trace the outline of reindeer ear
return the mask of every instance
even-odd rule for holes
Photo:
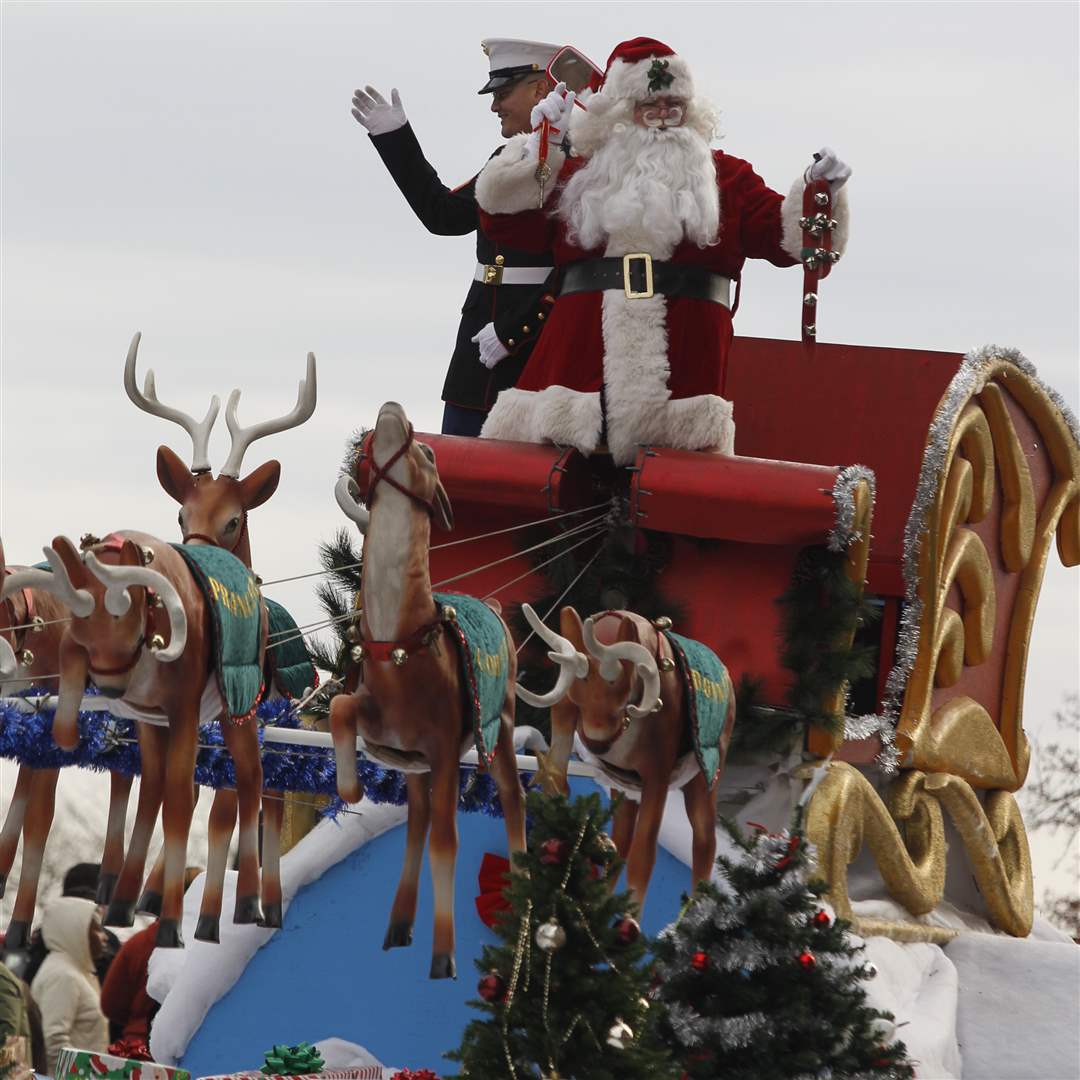
[[[258,467],[247,476],[239,481],[242,502],[245,510],[251,510],[261,505],[269,499],[277,489],[280,479],[281,466],[277,460],[271,460]]]
[[[629,615],[624,615],[621,620],[617,636],[617,641],[624,642],[632,642],[641,644],[639,628],[636,622]]]
[[[560,629],[562,636],[571,642],[578,651],[584,653],[585,649],[583,638],[583,626],[581,618],[572,606],[566,606],[561,609],[560,616]]]
[[[449,500],[441,481],[437,481],[433,497],[434,521],[446,532],[452,531],[454,520],[452,508]]]
[[[158,447],[156,462],[157,475],[162,488],[176,501],[182,505],[186,502],[194,485],[194,477],[190,470],[169,447],[163,445]]]
[[[76,589],[86,588],[90,576],[78,551],[67,537],[61,535],[54,538],[51,546],[58,555],[66,570],[72,586]]]

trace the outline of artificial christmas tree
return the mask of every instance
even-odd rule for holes
[[[612,894],[608,882],[623,866],[603,829],[610,814],[596,794],[571,800],[532,793],[527,800],[531,824],[527,851],[515,857],[516,868],[506,893],[511,907],[495,926],[504,944],[485,947],[480,961],[479,1000],[469,1003],[487,1015],[468,1024],[460,1048],[446,1056],[461,1063],[461,1076],[475,1080],[553,1078],[585,1080],[660,1080],[677,1074],[655,1036],[657,1010],[647,999],[650,975],[642,965],[646,950],[629,893]]]
[[[664,930],[656,943],[654,995],[667,1007],[659,1015],[659,1031],[680,1062],[685,1080],[722,1077],[726,1080],[840,1080],[846,1078],[901,1080],[915,1076],[903,1044],[892,1039],[896,1029],[892,1016],[869,1007],[862,982],[876,974],[874,967],[858,960],[863,948],[819,901],[826,884],[806,881],[811,852],[803,834],[801,806],[789,831],[744,837],[732,823],[722,822],[739,849],[736,857],[720,856],[721,884],[701,883],[676,923]]]

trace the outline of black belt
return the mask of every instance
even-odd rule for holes
[[[560,295],[614,289],[622,290],[628,299],[648,298],[656,294],[709,301],[730,308],[731,279],[696,266],[656,261],[647,253],[633,253],[620,258],[612,257],[581,261],[570,264],[565,270]]]

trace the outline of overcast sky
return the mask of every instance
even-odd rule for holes
[[[420,429],[438,429],[440,387],[473,261],[472,238],[432,238],[416,223],[348,109],[354,86],[397,87],[428,157],[450,185],[472,176],[498,141],[498,124],[477,92],[487,66],[478,44],[486,35],[570,40],[602,63],[616,41],[643,33],[666,40],[691,62],[700,87],[722,108],[723,147],[752,162],[770,185],[784,191],[815,149],[828,142],[852,165],[853,237],[847,257],[826,285],[818,323],[822,340],[959,351],[991,342],[1018,347],[1075,408],[1078,397],[1077,5],[1073,4],[686,4],[18,3],[2,4],[2,407],[0,528],[10,560],[33,561],[51,536],[131,526],[173,537],[177,509],[154,481],[154,448],[165,440],[187,460],[191,448],[180,429],[136,411],[121,391],[122,364],[134,330],[144,331],[140,368],[154,367],[161,398],[202,416],[210,395],[242,386],[241,421],[249,422],[291,409],[307,350],[319,357],[319,407],[306,427],[254,444],[246,469],[276,455],[283,463],[282,487],[250,523],[256,568],[267,580],[315,568],[315,546],[342,523],[330,493],[346,437],[390,397],[402,401]],[[1028,669],[1025,722],[1035,737],[1065,692],[1077,690],[1078,580],[1051,556]],[[751,263],[746,272],[737,333],[788,338],[796,318],[798,275]],[[275,591],[303,622],[318,616],[308,582]],[[211,458],[219,468],[229,447],[222,417]]]

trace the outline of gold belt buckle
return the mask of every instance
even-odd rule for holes
[[[650,253],[630,253],[623,256],[623,280],[625,297],[632,299],[650,298],[654,295],[653,266],[653,261]],[[634,260],[643,260],[645,273],[645,290],[636,292],[631,285],[631,270]]]
[[[503,272],[504,267],[500,265],[485,264],[484,269],[483,284],[497,286],[502,284]]]

